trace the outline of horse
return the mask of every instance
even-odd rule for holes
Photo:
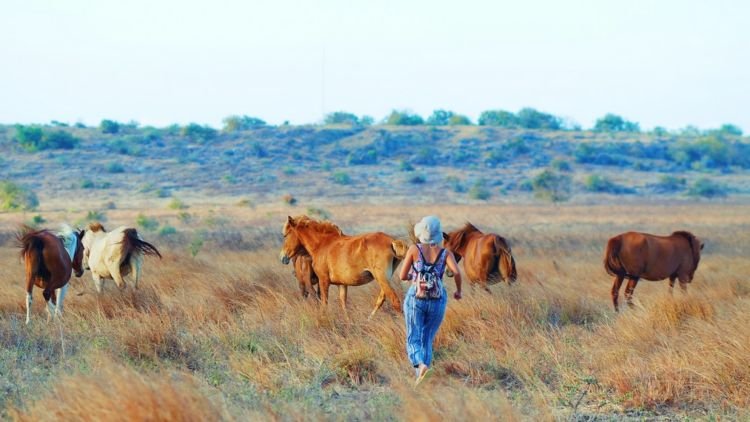
[[[26,324],[30,323],[32,292],[35,285],[43,290],[43,296],[47,304],[48,321],[55,316],[62,317],[64,298],[66,294],[72,271],[75,270],[76,277],[81,277],[83,273],[82,265],[83,249],[81,239],[83,235],[82,231],[77,232],[65,224],[61,231],[56,234],[45,229],[35,230],[28,226],[22,226],[16,237],[25,263],[26,283]]]
[[[112,279],[120,289],[125,287],[124,277],[130,274],[134,275],[134,288],[137,289],[141,276],[141,270],[144,255],[153,255],[163,258],[155,246],[142,240],[136,229],[122,226],[117,228],[111,232],[107,232],[100,223],[92,223],[83,231],[82,242],[84,247],[83,262],[84,268],[91,270],[97,292],[101,293],[102,289],[103,279]]]
[[[312,268],[312,259],[305,250],[290,258],[294,268],[294,274],[297,279],[299,286],[301,295],[304,299],[311,293],[315,293],[318,298],[320,297],[320,292],[313,289],[313,285],[318,285],[318,278]],[[346,286],[340,286],[340,288],[346,288]]]
[[[443,233],[445,247],[453,253],[458,263],[464,257],[464,270],[468,279],[472,282],[480,284],[485,290],[489,292],[488,286],[504,280],[510,284],[514,283],[517,278],[516,264],[512,254],[511,248],[506,239],[495,233],[483,233],[468,221],[463,228],[447,233]]]
[[[633,307],[632,298],[633,292],[640,278],[652,281],[658,281],[669,278],[670,293],[673,291],[675,280],[678,279],[683,292],[687,292],[687,284],[691,282],[700,260],[700,254],[705,245],[691,233],[686,231],[675,231],[669,236],[661,236],[644,233],[628,232],[617,235],[609,239],[606,246],[604,257],[604,267],[608,274],[614,276],[614,281],[611,294],[615,312],[619,311],[618,302],[619,291],[624,278],[629,279],[625,294],[628,305]]]
[[[303,248],[312,257],[312,267],[319,280],[319,289],[323,308],[327,306],[328,298],[328,289],[331,284],[341,286],[339,293],[342,308],[346,311],[347,286],[359,286],[376,280],[381,289],[370,318],[376,313],[387,297],[396,311],[401,313],[401,301],[388,282],[397,266],[404,257],[407,249],[406,243],[381,232],[366,233],[354,236],[344,235],[338,226],[330,222],[318,221],[303,215],[295,218],[289,216],[283,227],[284,243],[280,252],[280,260],[284,265]]]

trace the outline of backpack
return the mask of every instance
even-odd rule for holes
[[[416,290],[415,297],[419,299],[441,299],[443,291],[442,278],[444,267],[440,268],[440,264],[445,254],[445,249],[441,249],[437,257],[433,263],[427,263],[419,245],[417,248],[419,252],[421,265],[420,271],[412,263],[412,270],[415,275]]]

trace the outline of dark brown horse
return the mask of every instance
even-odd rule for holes
[[[30,314],[32,299],[32,290],[35,285],[43,290],[43,296],[47,304],[48,320],[54,316],[62,316],[64,297],[66,293],[70,276],[74,268],[77,278],[83,274],[82,264],[83,252],[83,246],[81,240],[82,232],[76,232],[66,226],[60,233],[55,234],[47,230],[36,230],[27,226],[23,226],[17,235],[22,257],[25,263],[26,283],[26,323],[30,323]]]
[[[517,277],[516,265],[512,253],[511,248],[506,239],[496,233],[483,233],[473,225],[467,222],[464,227],[450,233],[443,233],[446,248],[454,253],[457,263],[464,257],[464,270],[469,281],[480,284],[485,290],[489,291],[487,286],[504,280],[510,284],[516,281]]]
[[[292,256],[296,256],[301,248],[311,256],[313,272],[318,276],[322,306],[326,307],[328,299],[328,289],[331,284],[342,286],[339,291],[342,308],[346,311],[347,286],[358,286],[376,280],[381,289],[371,316],[380,308],[387,296],[395,310],[401,312],[401,304],[389,281],[396,267],[403,258],[407,249],[406,243],[381,232],[369,233],[353,236],[347,236],[333,223],[314,220],[304,215],[295,218],[289,217],[283,228],[284,242],[280,255],[281,263],[288,264]]]
[[[668,236],[659,236],[645,233],[629,232],[612,237],[607,244],[604,256],[604,266],[608,274],[615,276],[611,294],[614,307],[618,312],[618,296],[623,279],[629,279],[625,294],[628,305],[632,306],[632,294],[640,278],[652,281],[657,281],[669,278],[670,292],[673,287],[676,279],[679,280],[681,289],[686,292],[687,283],[691,282],[700,260],[700,254],[704,244],[690,232],[684,231],[677,231]]]

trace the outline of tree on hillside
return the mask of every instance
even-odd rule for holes
[[[445,126],[449,124],[450,118],[454,116],[454,112],[441,109],[433,111],[426,121],[426,125],[439,126]]]
[[[532,188],[534,193],[537,198],[548,200],[554,202],[560,202],[569,199],[570,195],[572,179],[569,175],[558,173],[547,168],[532,179]]]
[[[454,126],[459,125],[472,125],[471,121],[467,116],[463,115],[455,114],[455,115],[451,116],[449,120],[448,121],[448,125]]]
[[[217,130],[207,126],[203,126],[195,123],[191,123],[181,128],[180,134],[185,137],[195,140],[208,141],[214,139],[217,135]]]
[[[720,134],[735,136],[741,136],[743,135],[743,131],[737,126],[733,124],[723,124],[719,129]]]
[[[503,110],[489,110],[481,113],[477,123],[482,126],[518,127],[518,120],[515,114],[511,112]]]
[[[593,129],[599,132],[639,132],[640,130],[639,124],[634,122],[628,121],[618,115],[609,113],[597,120]]]
[[[227,117],[222,120],[224,125],[223,130],[226,132],[232,132],[236,131],[252,129],[252,128],[261,127],[266,125],[265,121],[259,118],[244,115],[240,116],[233,115]]]
[[[425,123],[422,117],[416,114],[411,113],[407,111],[401,111],[393,110],[390,115],[386,118],[385,123],[387,125],[404,125],[408,126],[421,125]]]
[[[109,134],[115,134],[119,132],[120,128],[120,123],[112,120],[105,119],[100,122],[99,127],[102,133]]]
[[[551,114],[542,112],[532,108],[527,107],[520,110],[515,117],[517,117],[519,126],[529,129],[542,129],[557,130],[561,129],[561,119]]]
[[[338,111],[327,114],[324,119],[324,123],[327,125],[339,124],[358,125],[360,124],[360,119],[354,114],[342,111]]]
[[[45,131],[39,126],[33,125],[30,126],[16,125],[16,135],[14,139],[26,150],[32,152],[48,149],[73,149],[80,141],[80,139],[63,130]]]

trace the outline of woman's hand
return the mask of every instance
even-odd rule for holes
[[[462,296],[460,291],[456,291],[454,294],[454,298],[457,300],[459,300],[463,297]]]

